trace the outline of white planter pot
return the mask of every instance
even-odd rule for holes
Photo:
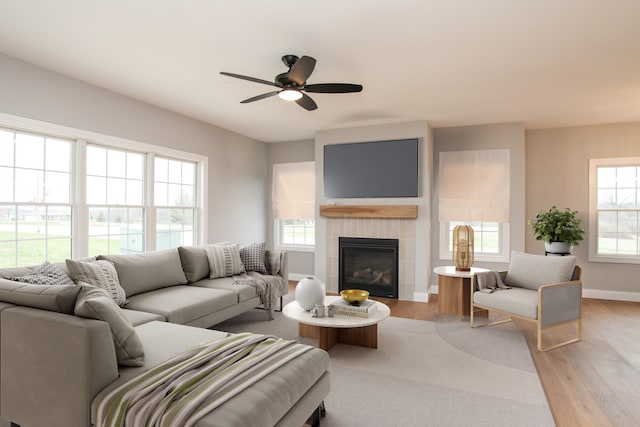
[[[324,283],[312,276],[308,276],[298,282],[295,289],[295,300],[301,308],[308,311],[314,308],[316,304],[323,304],[326,292]]]
[[[571,253],[573,249],[573,245],[569,243],[565,242],[551,242],[549,243],[545,242],[545,251],[549,253],[560,254],[566,254]]]

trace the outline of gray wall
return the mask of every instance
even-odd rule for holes
[[[265,199],[270,192],[265,185],[268,181],[267,144],[234,133],[74,79],[29,64],[0,54],[0,113],[32,119],[74,128],[205,155],[209,158],[209,178],[207,183],[209,208],[207,224],[208,242],[225,240],[243,243],[267,240],[267,222],[264,213]]]
[[[314,161],[314,140],[305,140],[303,141],[273,143],[269,144],[268,156],[269,162],[268,172],[269,178],[269,184],[268,189],[271,194],[273,164],[278,163],[285,163],[309,161]],[[290,279],[294,280],[300,276],[313,275],[315,270],[314,263],[314,252],[289,251],[288,256],[288,262]],[[274,224],[271,200],[269,196],[265,208],[268,218],[267,224],[268,234],[267,242],[270,247],[274,247]]]

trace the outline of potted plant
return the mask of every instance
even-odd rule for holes
[[[580,241],[584,239],[584,229],[582,226],[582,220],[577,218],[578,211],[573,211],[567,208],[564,211],[558,210],[556,206],[552,206],[548,211],[540,211],[533,220],[529,220],[528,223],[537,240],[541,240],[545,242],[545,251],[551,253],[570,253],[574,245],[578,245]]]

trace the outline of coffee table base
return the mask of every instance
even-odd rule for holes
[[[317,326],[299,323],[298,332],[299,336],[318,340],[318,347],[324,350],[328,350],[338,343],[377,349],[377,324],[361,327],[345,328],[341,328]]]

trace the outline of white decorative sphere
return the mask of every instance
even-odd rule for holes
[[[308,311],[314,308],[316,304],[323,304],[326,292],[324,284],[319,280],[312,276],[308,276],[298,282],[295,289],[295,297],[296,301],[301,308]]]

